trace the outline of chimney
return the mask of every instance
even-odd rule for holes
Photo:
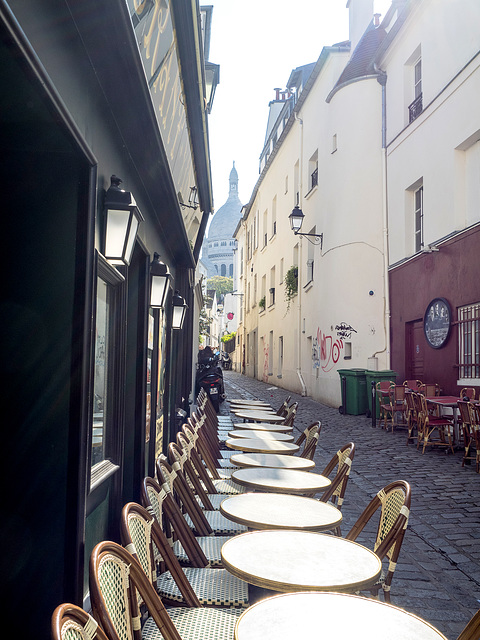
[[[352,54],[364,33],[372,21],[374,8],[373,5],[373,0],[348,0],[346,6],[349,11],[349,38],[351,42],[351,52]]]

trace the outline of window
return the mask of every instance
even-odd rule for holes
[[[422,68],[421,49],[419,46],[406,63],[406,95],[408,107],[408,122],[411,123],[422,113],[423,107],[422,78]]]
[[[272,204],[272,222],[271,237],[275,236],[276,232],[276,213],[277,203],[277,199],[276,195],[273,199]]]
[[[232,262],[229,266],[229,276],[232,277],[233,277],[233,264]]]
[[[221,276],[226,276],[226,266],[225,264],[221,264]]]
[[[337,146],[337,135],[335,132],[332,137],[332,150],[331,152],[332,154],[336,152],[338,147]]]
[[[263,247],[267,247],[268,235],[268,210],[266,210],[263,215]]]
[[[270,294],[269,301],[269,306],[271,306],[275,304],[275,280],[276,276],[275,273],[276,271],[275,266],[271,268],[270,273],[270,281],[269,296]]]
[[[467,384],[474,380],[480,379],[480,302],[464,307],[458,308],[459,338],[459,379],[458,384]]]
[[[423,212],[423,185],[414,192],[414,226],[415,248],[415,252],[418,252],[422,250],[424,246]]]
[[[119,405],[121,401],[119,389],[120,367],[120,351],[118,347],[120,330],[122,324],[119,301],[121,285],[124,281],[123,276],[106,262],[101,255],[97,255],[96,328],[93,388],[94,394],[91,458],[91,490],[108,474],[118,467],[114,463],[118,456],[115,446],[116,437],[121,420]]]
[[[309,190],[314,189],[318,184],[318,149],[312,156],[309,161]]]

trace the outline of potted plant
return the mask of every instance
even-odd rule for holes
[[[264,311],[265,309],[266,301],[266,297],[264,296],[260,299],[259,303],[260,311]]]
[[[289,310],[291,301],[293,297],[297,294],[298,290],[298,267],[292,266],[286,273],[284,280],[285,288],[285,299],[287,302],[287,313]]]

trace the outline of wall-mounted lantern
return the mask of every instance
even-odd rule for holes
[[[188,204],[183,202],[179,193],[179,201],[180,205],[183,209],[186,208],[190,208],[195,210],[198,208],[199,204],[197,200],[197,188],[196,186],[192,186],[191,188],[190,186],[190,192],[188,200]]]
[[[154,308],[164,308],[164,305],[168,290],[171,277],[168,266],[160,260],[159,254],[155,252],[154,254],[154,258],[150,265],[151,287],[150,306]]]
[[[182,329],[186,313],[187,308],[188,308],[184,298],[180,294],[176,290],[172,298],[173,313],[172,318],[172,329]]]
[[[111,264],[129,266],[139,225],[144,219],[131,192],[120,189],[121,179],[112,174],[111,184],[105,195],[105,216],[106,220],[104,256]]]
[[[302,226],[304,218],[305,217],[303,212],[297,204],[292,211],[289,217],[291,228],[295,235],[299,235],[307,237],[312,244],[317,244],[323,245],[323,234],[300,233],[300,230]],[[314,241],[310,240],[310,238],[314,238]]]

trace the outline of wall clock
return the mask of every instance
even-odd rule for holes
[[[440,348],[444,346],[448,339],[450,331],[452,319],[450,305],[444,298],[435,298],[428,306],[424,318],[424,331],[427,342],[433,348]]]

